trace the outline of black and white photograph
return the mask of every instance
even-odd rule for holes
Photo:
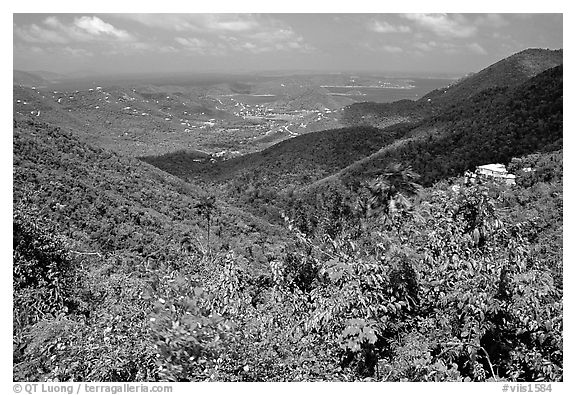
[[[564,380],[563,203],[563,13],[453,13],[326,12],[208,12],[173,13],[13,12],[12,171],[12,377],[14,393],[173,392],[170,382],[296,382],[461,383],[458,394],[475,383],[492,382],[493,392],[560,392]]]

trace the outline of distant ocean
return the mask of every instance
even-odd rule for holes
[[[420,98],[433,90],[445,87],[453,83],[456,79],[426,78],[386,78],[388,83],[387,87],[343,86],[325,86],[323,87],[335,96],[345,96],[359,102],[372,102],[387,103],[405,99],[416,100]],[[281,97],[277,95],[236,94],[235,97],[244,103],[252,105],[268,103],[273,102]]]
[[[453,83],[455,79],[424,78],[397,79],[398,84],[394,84],[394,79],[386,79],[391,82],[390,87],[368,87],[354,86],[338,87],[336,86],[324,87],[330,92],[335,95],[345,96],[361,102],[372,102],[387,103],[405,99],[416,100],[422,97],[433,90],[445,87]],[[405,86],[397,88],[393,86]],[[405,84],[406,80],[410,83]]]

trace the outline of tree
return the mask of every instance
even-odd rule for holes
[[[214,196],[205,196],[200,199],[200,201],[194,206],[197,211],[197,213],[205,218],[207,222],[207,239],[208,251],[210,254],[210,239],[211,221],[213,213],[216,208],[215,202],[216,200]]]
[[[385,221],[396,227],[398,233],[402,225],[402,218],[406,219],[405,215],[412,206],[408,198],[415,196],[419,193],[421,186],[416,182],[419,178],[418,174],[412,171],[411,167],[400,164],[390,164],[386,168],[378,177],[367,185],[368,195],[368,215],[382,215]]]

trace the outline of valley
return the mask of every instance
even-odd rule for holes
[[[210,381],[479,381],[563,382],[563,50],[526,49],[465,77],[366,73],[260,72],[256,73],[132,75],[67,77],[53,73],[13,72],[13,381],[99,381],[103,382]],[[485,164],[498,164],[515,182],[507,184],[496,176],[469,177]]]
[[[116,81],[112,79],[99,81],[42,82],[41,77],[31,80],[16,78],[14,88],[14,113],[18,116],[32,118],[74,128],[81,128],[88,139],[102,146],[130,156],[148,156],[180,151],[198,151],[226,159],[262,150],[278,142],[307,133],[340,127],[343,107],[354,102],[367,100],[365,95],[335,94],[320,84],[331,82],[366,84],[377,77],[366,77],[360,80],[345,76],[323,75],[306,75],[270,77],[262,76],[239,76],[237,80],[228,81],[234,76],[221,76],[207,80],[201,76],[165,78],[153,77],[149,80]],[[431,85],[442,86],[452,80],[440,78],[426,81],[420,89],[401,79],[390,79],[386,82],[379,81],[368,89],[385,92],[370,97],[383,101],[394,101],[396,91],[415,90],[421,94]],[[365,85],[350,85],[346,89],[362,89]]]

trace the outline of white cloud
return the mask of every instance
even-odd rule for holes
[[[419,26],[432,32],[439,36],[449,38],[468,38],[473,36],[477,33],[477,28],[467,20],[464,16],[456,14],[404,14],[405,18],[414,22]]]
[[[306,43],[302,37],[297,34],[290,28],[286,27],[275,29],[268,29],[250,34],[246,36],[246,41],[254,45],[247,46],[254,52],[268,52],[276,50],[286,51],[287,50],[292,50],[308,52],[313,50],[312,46]],[[242,36],[237,38],[242,41]]]
[[[41,47],[33,46],[29,48],[30,52],[37,54],[40,54],[45,52]]]
[[[426,42],[422,41],[419,41],[412,44],[413,47],[420,51],[427,52],[436,51],[440,51],[449,54],[461,53],[467,50],[476,54],[482,55],[486,55],[487,52],[483,46],[476,42],[468,43],[458,43],[443,41],[430,41]]]
[[[63,48],[62,47],[62,51],[65,55],[79,58],[90,57],[95,56],[92,52],[82,48],[75,48],[67,46]]]
[[[99,18],[94,16],[92,17],[83,16],[74,20],[74,25],[81,29],[82,29],[92,35],[99,36],[110,36],[116,38],[120,40],[128,40],[132,37],[126,31],[115,28],[114,26],[110,24],[105,22]]]
[[[478,16],[475,20],[475,24],[480,26],[483,25],[493,28],[500,28],[509,25],[509,21],[505,17],[504,15],[500,14],[485,14]]]
[[[14,26],[14,32],[16,37],[23,41],[30,43],[40,43],[63,44],[78,42],[103,41],[107,40],[118,41],[128,41],[133,39],[131,35],[127,32],[116,28],[97,17],[89,17],[85,16],[76,18],[70,23],[63,23],[55,16],[45,18],[41,25],[33,24],[22,26]]]
[[[62,28],[62,25],[58,19],[54,16],[50,16],[45,19],[43,23],[48,26],[54,29],[58,29]]]
[[[235,32],[239,32],[250,31],[255,29],[259,26],[258,22],[254,19],[247,19],[243,18],[233,17],[229,19],[224,19],[216,14],[211,14],[206,20],[204,26],[212,30],[219,31]]]
[[[290,29],[286,28],[280,28],[280,29],[260,31],[247,36],[260,42],[280,42],[284,41],[297,40],[298,38],[294,31]]]
[[[260,24],[259,20],[261,16],[250,14],[115,14],[114,16],[139,22],[145,26],[183,32],[187,31],[192,32],[202,32],[206,33],[215,32],[244,32],[254,30],[258,28]]]
[[[314,49],[289,26],[270,15],[254,14],[118,14],[114,16],[138,22],[149,27],[178,32],[179,36],[176,42],[186,49],[195,52],[221,55],[225,52],[246,51],[253,53],[259,53],[277,51],[292,51],[309,52]],[[210,44],[210,46],[199,45],[199,38]]]
[[[439,44],[434,41],[430,41],[428,42],[416,42],[412,45],[415,47],[420,50],[425,51],[432,51],[432,50],[437,48]]]
[[[192,38],[176,37],[175,41],[182,46],[187,50],[193,52],[201,53],[202,54],[206,52],[211,46],[206,40],[196,38]]]
[[[482,46],[477,43],[471,43],[467,45],[467,46],[469,50],[477,54],[484,55],[488,54],[487,53],[487,52]]]
[[[378,52],[396,53],[400,53],[404,52],[404,49],[400,47],[392,45],[386,44],[364,43],[361,46],[371,51]]]
[[[482,55],[486,55],[487,51],[480,44],[476,42],[459,44],[457,43],[442,41],[439,42],[435,41],[429,41],[427,42],[417,42],[413,43],[413,47],[420,51],[428,52],[433,51],[441,51],[445,53],[452,54],[461,52],[467,50],[476,54]]]
[[[407,33],[411,32],[410,27],[403,25],[393,25],[385,21],[379,21],[375,20],[368,23],[368,29],[374,32],[381,33]]]
[[[238,49],[240,49],[248,51],[254,53],[259,53],[266,52],[266,50],[264,48],[257,45],[251,42],[246,42],[239,45]]]
[[[381,47],[381,49],[382,51],[392,53],[398,53],[403,52],[403,49],[399,47],[395,46],[385,45]]]
[[[314,49],[299,35],[290,27],[276,20],[259,16],[258,22],[255,17],[242,15],[243,16],[214,14],[215,15],[189,16],[179,16],[179,30],[186,25],[192,36],[179,36],[174,40],[185,49],[194,52],[216,55],[223,55],[227,53],[242,51],[256,54],[277,51],[288,51],[309,52]],[[191,26],[192,20],[196,23],[201,22],[207,28],[200,31],[194,31],[197,25]]]
[[[24,27],[14,26],[14,36],[25,42],[32,43],[51,43],[64,44],[70,42],[69,38],[66,37],[60,33],[52,30],[47,29],[41,26],[34,24],[32,24]]]

